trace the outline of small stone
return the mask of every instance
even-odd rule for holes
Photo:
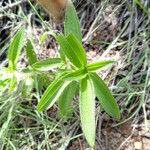
[[[134,146],[136,150],[141,150],[142,148],[142,143],[140,142],[136,142],[135,141]]]

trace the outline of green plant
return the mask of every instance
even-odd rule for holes
[[[80,27],[77,15],[72,3],[71,4],[71,0],[66,12],[65,29],[65,35],[61,34],[55,35],[56,41],[60,44],[60,49],[61,57],[63,61],[64,69],[61,69],[61,72],[55,79],[48,87],[44,93],[37,107],[38,111],[42,111],[51,106],[57,101],[58,101],[59,110],[62,117],[65,117],[69,115],[71,110],[71,101],[76,93],[78,89],[80,97],[79,101],[80,113],[81,123],[82,129],[87,140],[90,146],[93,147],[95,143],[95,103],[95,97],[97,97],[100,103],[106,112],[111,116],[119,120],[120,116],[119,108],[116,102],[108,88],[104,82],[96,73],[97,70],[102,68],[105,66],[113,63],[113,61],[105,61],[97,62],[92,64],[88,64],[85,51],[81,43],[81,34]]]
[[[8,68],[2,68],[10,75],[7,77],[3,78],[0,84],[3,88],[9,85],[9,92],[11,92],[20,84],[22,84],[22,92],[23,96],[29,95],[33,88],[36,88],[36,82],[38,82],[39,87],[42,88],[43,86],[47,87],[37,107],[38,111],[43,111],[49,107],[53,106],[54,102],[58,102],[59,111],[62,118],[66,118],[72,113],[72,109],[71,104],[74,97],[79,92],[79,103],[81,123],[82,129],[85,136],[90,146],[93,147],[95,143],[95,133],[96,129],[95,116],[95,97],[97,97],[101,105],[106,112],[111,116],[117,119],[121,118],[119,108],[115,100],[107,86],[101,78],[97,75],[96,71],[106,66],[114,63],[114,61],[102,61],[88,64],[85,51],[82,44],[82,40],[80,24],[77,16],[76,11],[71,1],[70,0],[66,10],[65,25],[65,34],[57,34],[50,32],[51,35],[55,37],[56,40],[60,46],[60,58],[50,58],[45,60],[39,61],[34,50],[34,45],[32,40],[25,38],[26,32],[24,28],[20,29],[14,37],[10,45],[8,52],[8,56],[9,64]],[[21,69],[17,66],[20,54],[23,48],[25,48],[27,57],[29,62],[29,66],[25,69]],[[57,68],[56,74],[47,74],[47,72],[53,68]],[[51,78],[54,79],[51,83]]]
[[[73,34],[69,34],[66,38],[64,35],[58,35],[56,39],[60,45],[63,53],[66,57],[68,61],[65,69],[60,71],[61,72],[49,86],[43,95],[37,107],[38,111],[42,111],[51,106],[58,100],[59,101],[59,105],[60,114],[64,117],[68,116],[68,111],[71,107],[70,103],[74,96],[76,92],[76,87],[80,86],[79,90],[80,96],[79,103],[80,111],[80,115],[82,127],[84,133],[90,146],[94,146],[95,136],[95,104],[94,100],[96,95],[100,103],[106,112],[111,116],[118,119],[120,118],[120,114],[118,106],[108,88],[104,82],[96,73],[97,70],[109,64],[113,64],[113,61],[104,61],[91,64],[87,64],[87,60],[86,57],[85,52],[81,44]],[[66,90],[71,90],[70,92],[66,92]]]
[[[4,91],[7,90],[7,86],[9,86],[9,90],[10,92],[13,91],[16,86],[17,82],[17,78],[18,74],[17,69],[18,68],[17,64],[19,57],[20,54],[23,47],[24,47],[25,39],[25,29],[23,28],[19,30],[12,40],[9,47],[8,52],[8,68],[2,68],[0,73],[1,77],[1,83],[4,83],[0,85],[2,90]],[[1,95],[3,93],[2,91]]]

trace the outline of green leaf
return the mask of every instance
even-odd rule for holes
[[[86,78],[85,78],[81,80],[80,93],[80,99],[79,104],[80,112],[81,124],[83,132],[88,142],[91,147],[94,147],[95,143],[95,133],[96,129],[94,128],[96,128],[95,119],[95,99],[94,94],[93,87],[91,83],[91,82],[87,76]]]
[[[81,69],[75,71],[69,72],[68,73],[67,75],[66,73],[65,80],[77,81],[82,79],[86,77],[87,75],[87,70],[86,72],[85,68]]]
[[[12,92],[15,88],[17,84],[17,79],[15,75],[14,74],[10,80],[9,91],[10,92]]]
[[[0,80],[0,88],[4,88],[5,86],[9,84],[10,79],[3,79],[5,80]]]
[[[43,44],[48,38],[48,34],[49,33],[45,32],[40,36],[40,43]]]
[[[71,105],[71,103],[74,97],[77,90],[78,85],[77,82],[74,81],[70,83],[64,90],[59,98],[58,104],[59,108],[59,113],[62,118],[65,118],[70,117],[71,114],[73,109]]]
[[[33,68],[40,71],[48,71],[52,69],[60,66],[61,64],[62,66],[61,59],[59,58],[50,58],[45,60],[39,61],[37,62],[32,65]]]
[[[30,96],[33,88],[34,86],[34,81],[31,77],[27,77],[25,81],[23,81],[22,94],[23,97],[26,98]]]
[[[68,84],[70,83],[68,82],[67,81],[65,85],[64,83],[64,80],[66,73],[67,72],[63,73],[56,79],[50,84],[44,93],[37,107],[38,112],[39,111],[42,111],[46,109],[48,107],[50,107],[57,101],[56,97],[57,99],[59,95],[60,97],[61,91],[62,89],[63,90],[67,85]],[[64,84],[64,86],[62,86],[63,84]],[[61,90],[59,89],[61,88]]]
[[[107,86],[101,78],[95,73],[91,73],[89,74],[92,81],[95,89],[95,93],[97,97],[98,98],[100,103],[106,112],[111,116],[117,119],[120,119],[120,111],[118,106],[113,96]]]
[[[4,94],[4,91],[8,89],[8,86],[11,81],[11,79],[3,79],[5,80],[0,80],[0,96]]]
[[[75,80],[82,79],[84,77],[86,77],[87,73],[83,68],[82,70],[78,70],[73,72],[68,71],[64,72],[57,77],[48,87],[44,93],[37,107],[38,111],[42,111],[48,107],[48,106],[51,107],[58,99],[62,93],[65,88],[69,85],[69,83]]]
[[[77,55],[78,57],[84,66],[87,64],[86,54],[84,49],[82,45],[79,41],[74,35],[75,34],[69,34],[67,37],[67,39],[75,53],[76,53],[76,57]]]
[[[82,44],[82,37],[80,24],[79,19],[77,15],[77,13],[73,4],[71,0],[68,0],[68,2],[65,15],[65,25],[64,23],[65,36],[70,35],[68,34],[73,33]]]
[[[25,43],[25,28],[21,28],[16,34],[12,40],[8,50],[8,54],[9,66],[13,72],[13,70],[16,70],[17,62],[19,58],[19,56],[23,47]]]
[[[101,61],[99,62],[98,62],[90,64],[87,65],[87,69],[89,72],[92,71],[97,71],[97,70],[102,68],[106,66],[114,63],[114,61]]]
[[[32,40],[30,39],[28,39],[27,46],[26,47],[26,51],[29,62],[30,65],[32,65],[38,61],[34,48],[34,45]]]
[[[47,74],[47,72],[43,73],[44,72],[39,73],[38,71],[38,73],[35,80],[38,80],[36,81],[38,84],[38,89],[41,90],[46,88],[50,85],[54,78],[54,75],[52,74]]]
[[[75,52],[71,45],[65,37],[66,36],[60,35],[59,36],[58,35],[56,39],[57,41],[60,45],[61,49],[66,56],[72,64],[78,68],[80,68],[84,65],[83,62],[82,60],[81,62],[79,55],[78,57],[77,52]]]

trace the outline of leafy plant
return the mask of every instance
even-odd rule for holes
[[[16,86],[18,81],[17,82],[18,71],[17,73],[18,66],[17,66],[19,58],[20,53],[21,55],[21,50],[23,49],[25,42],[25,29],[23,28],[21,28],[12,39],[8,50],[8,65],[7,69],[6,67],[1,68],[0,73],[1,79],[0,79],[3,84],[0,85],[0,86],[2,90],[3,91],[7,90],[9,87],[9,92],[13,91],[14,90]],[[1,92],[0,94],[2,94]]]
[[[114,63],[114,61],[102,61],[88,64],[85,50],[82,44],[82,37],[80,25],[75,9],[71,1],[69,1],[66,9],[65,26],[65,34],[56,34],[51,32],[50,34],[55,37],[56,40],[60,46],[60,58],[49,58],[45,60],[38,60],[34,48],[34,42],[30,39],[26,39],[25,29],[23,28],[18,31],[12,40],[8,52],[9,67],[3,69],[7,72],[9,72],[10,76],[2,79],[0,86],[5,86],[9,82],[9,92],[13,91],[18,84],[19,83],[23,83],[22,90],[23,96],[30,92],[35,86],[35,84],[37,81],[41,88],[44,86],[48,88],[47,89],[42,96],[40,101],[37,107],[38,111],[43,111],[48,108],[52,106],[56,102],[58,102],[59,111],[61,118],[66,118],[71,115],[73,109],[71,105],[73,99],[76,94],[79,94],[79,105],[81,124],[82,129],[85,136],[90,146],[94,148],[95,140],[96,123],[95,120],[95,98],[97,97],[103,109],[111,116],[117,119],[120,119],[120,113],[119,108],[112,94],[109,89],[105,83],[98,75],[96,71],[106,66]],[[21,51],[25,46],[26,40],[26,54],[29,62],[29,66],[25,69],[21,70],[17,67],[18,62]],[[55,69],[56,74],[48,74],[47,71]],[[51,77],[54,81],[50,82]],[[42,79],[47,80],[44,83]],[[48,87],[46,85],[45,83],[49,84]]]
[[[45,71],[50,70],[53,68],[61,65],[61,59],[59,58],[54,58],[52,59],[50,58],[46,60],[38,60],[37,56],[36,55],[34,45],[32,40],[26,38],[26,31],[24,27],[17,32],[11,40],[8,51],[8,67],[1,67],[0,70],[0,95],[7,91],[10,93],[18,90],[18,86],[21,87],[23,96],[25,96],[29,95],[32,90],[35,87],[36,81],[39,86],[41,83],[41,88],[46,85],[45,84],[45,83],[50,83],[50,78],[52,78],[52,74],[50,75],[45,74],[40,71]],[[26,54],[29,62],[28,67],[24,69],[20,66],[18,62],[19,62],[20,56],[22,49],[26,49]],[[23,86],[19,86],[20,83]],[[42,79],[46,79],[46,82],[44,80]]]
[[[9,67],[12,71],[16,70],[17,66],[17,62],[19,58],[19,56],[24,45],[25,41],[25,29],[23,28],[19,30],[13,39],[10,45],[8,52]]]
[[[97,70],[102,68],[108,65],[113,63],[113,61],[105,61],[97,62],[92,64],[88,64],[87,61],[86,54],[81,41],[81,33],[79,25],[78,17],[77,17],[75,9],[70,0],[66,11],[65,30],[65,35],[61,34],[55,36],[56,39],[60,46],[60,53],[67,59],[67,63],[65,69],[61,70],[61,74],[49,85],[47,89],[44,93],[37,107],[38,111],[43,111],[49,107],[53,106],[56,101],[58,101],[59,110],[62,117],[66,117],[70,115],[71,101],[76,93],[77,88],[79,87],[78,91],[80,96],[79,102],[80,112],[81,124],[83,132],[90,146],[93,147],[95,143],[95,125],[96,127],[95,118],[95,97],[97,97],[101,105],[106,112],[111,116],[117,119],[120,119],[120,113],[119,108],[115,100],[107,86],[104,82],[96,73]]]
[[[70,65],[69,69],[62,70],[62,72],[49,86],[43,95],[37,107],[38,111],[42,111],[49,107],[51,107],[58,99],[59,103],[60,112],[65,118],[67,114],[68,116],[68,111],[70,108],[70,102],[73,97],[71,94],[75,94],[74,89],[70,95],[70,92],[65,92],[65,91],[70,89],[70,85],[71,83],[73,88],[77,83],[80,87],[79,89],[80,97],[79,103],[80,109],[80,115],[82,126],[83,131],[87,140],[92,147],[94,146],[95,136],[95,96],[98,98],[100,103],[106,112],[111,116],[117,119],[121,118],[120,117],[120,114],[118,106],[111,93],[108,88],[104,82],[96,73],[97,70],[102,68],[109,64],[113,64],[113,61],[104,61],[91,64],[87,64],[87,60],[84,49],[80,42],[78,40],[73,34],[69,34],[66,38],[64,35],[58,35],[57,38],[56,38],[61,47],[62,52],[63,52],[68,60],[69,65]],[[64,92],[65,94],[65,99],[64,96]],[[64,101],[60,102],[59,100]],[[65,104],[63,103],[65,101]]]

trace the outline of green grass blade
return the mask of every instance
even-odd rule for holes
[[[57,36],[56,41],[57,39],[57,41],[60,45],[61,49],[66,56],[72,64],[78,68],[81,68],[83,65],[82,61],[80,59],[74,50],[71,45],[67,40],[65,37],[66,36],[61,35]]]
[[[9,66],[11,69],[12,70],[16,70],[17,62],[19,58],[19,56],[23,47],[25,43],[25,28],[23,28],[19,30],[16,34],[12,40],[8,50],[8,54]]]
[[[81,43],[82,41],[82,37],[80,24],[79,19],[77,15],[77,13],[73,4],[71,0],[68,0],[68,4],[66,9],[65,18],[64,31],[65,29],[65,36],[70,35],[68,34],[73,33]]]
[[[27,44],[26,48],[26,52],[28,59],[30,65],[32,65],[38,61],[34,48],[34,45],[32,40],[30,39],[29,38]]]
[[[87,64],[87,60],[85,51],[82,45],[79,41],[74,34],[69,34],[67,37],[67,39],[71,46],[74,51],[80,60],[80,63],[81,61],[84,66]]]
[[[32,65],[33,68],[40,71],[48,71],[52,69],[60,66],[61,64],[62,66],[62,62],[60,58],[50,58],[45,60],[39,61],[37,62]]]
[[[92,71],[97,71],[97,70],[102,68],[108,65],[110,65],[114,63],[114,61],[101,61],[99,62],[98,62],[87,65],[87,69],[89,72]]]
[[[11,122],[13,117],[11,116],[13,116],[14,106],[12,103],[11,106],[9,109],[8,111],[7,109],[8,113],[8,114],[5,122],[1,125],[0,132],[0,138],[1,140],[5,138],[6,135],[9,131],[9,126]]]
[[[71,103],[74,97],[77,90],[78,85],[77,82],[74,81],[70,83],[64,90],[59,98],[58,104],[59,108],[59,113],[62,118],[66,118],[70,117],[71,114],[73,109],[71,105]]]
[[[101,78],[95,73],[90,73],[90,77],[93,83],[95,89],[95,93],[97,97],[98,98],[100,103],[106,112],[111,116],[117,119],[120,119],[120,111],[118,106],[113,96],[107,86]]]
[[[80,112],[81,124],[83,132],[88,142],[91,147],[94,147],[95,143],[95,132],[96,128],[95,121],[95,99],[94,94],[93,87],[89,79],[88,78],[87,76],[86,78],[82,79],[81,81],[80,92],[81,90],[80,95],[80,99],[79,104]]]

